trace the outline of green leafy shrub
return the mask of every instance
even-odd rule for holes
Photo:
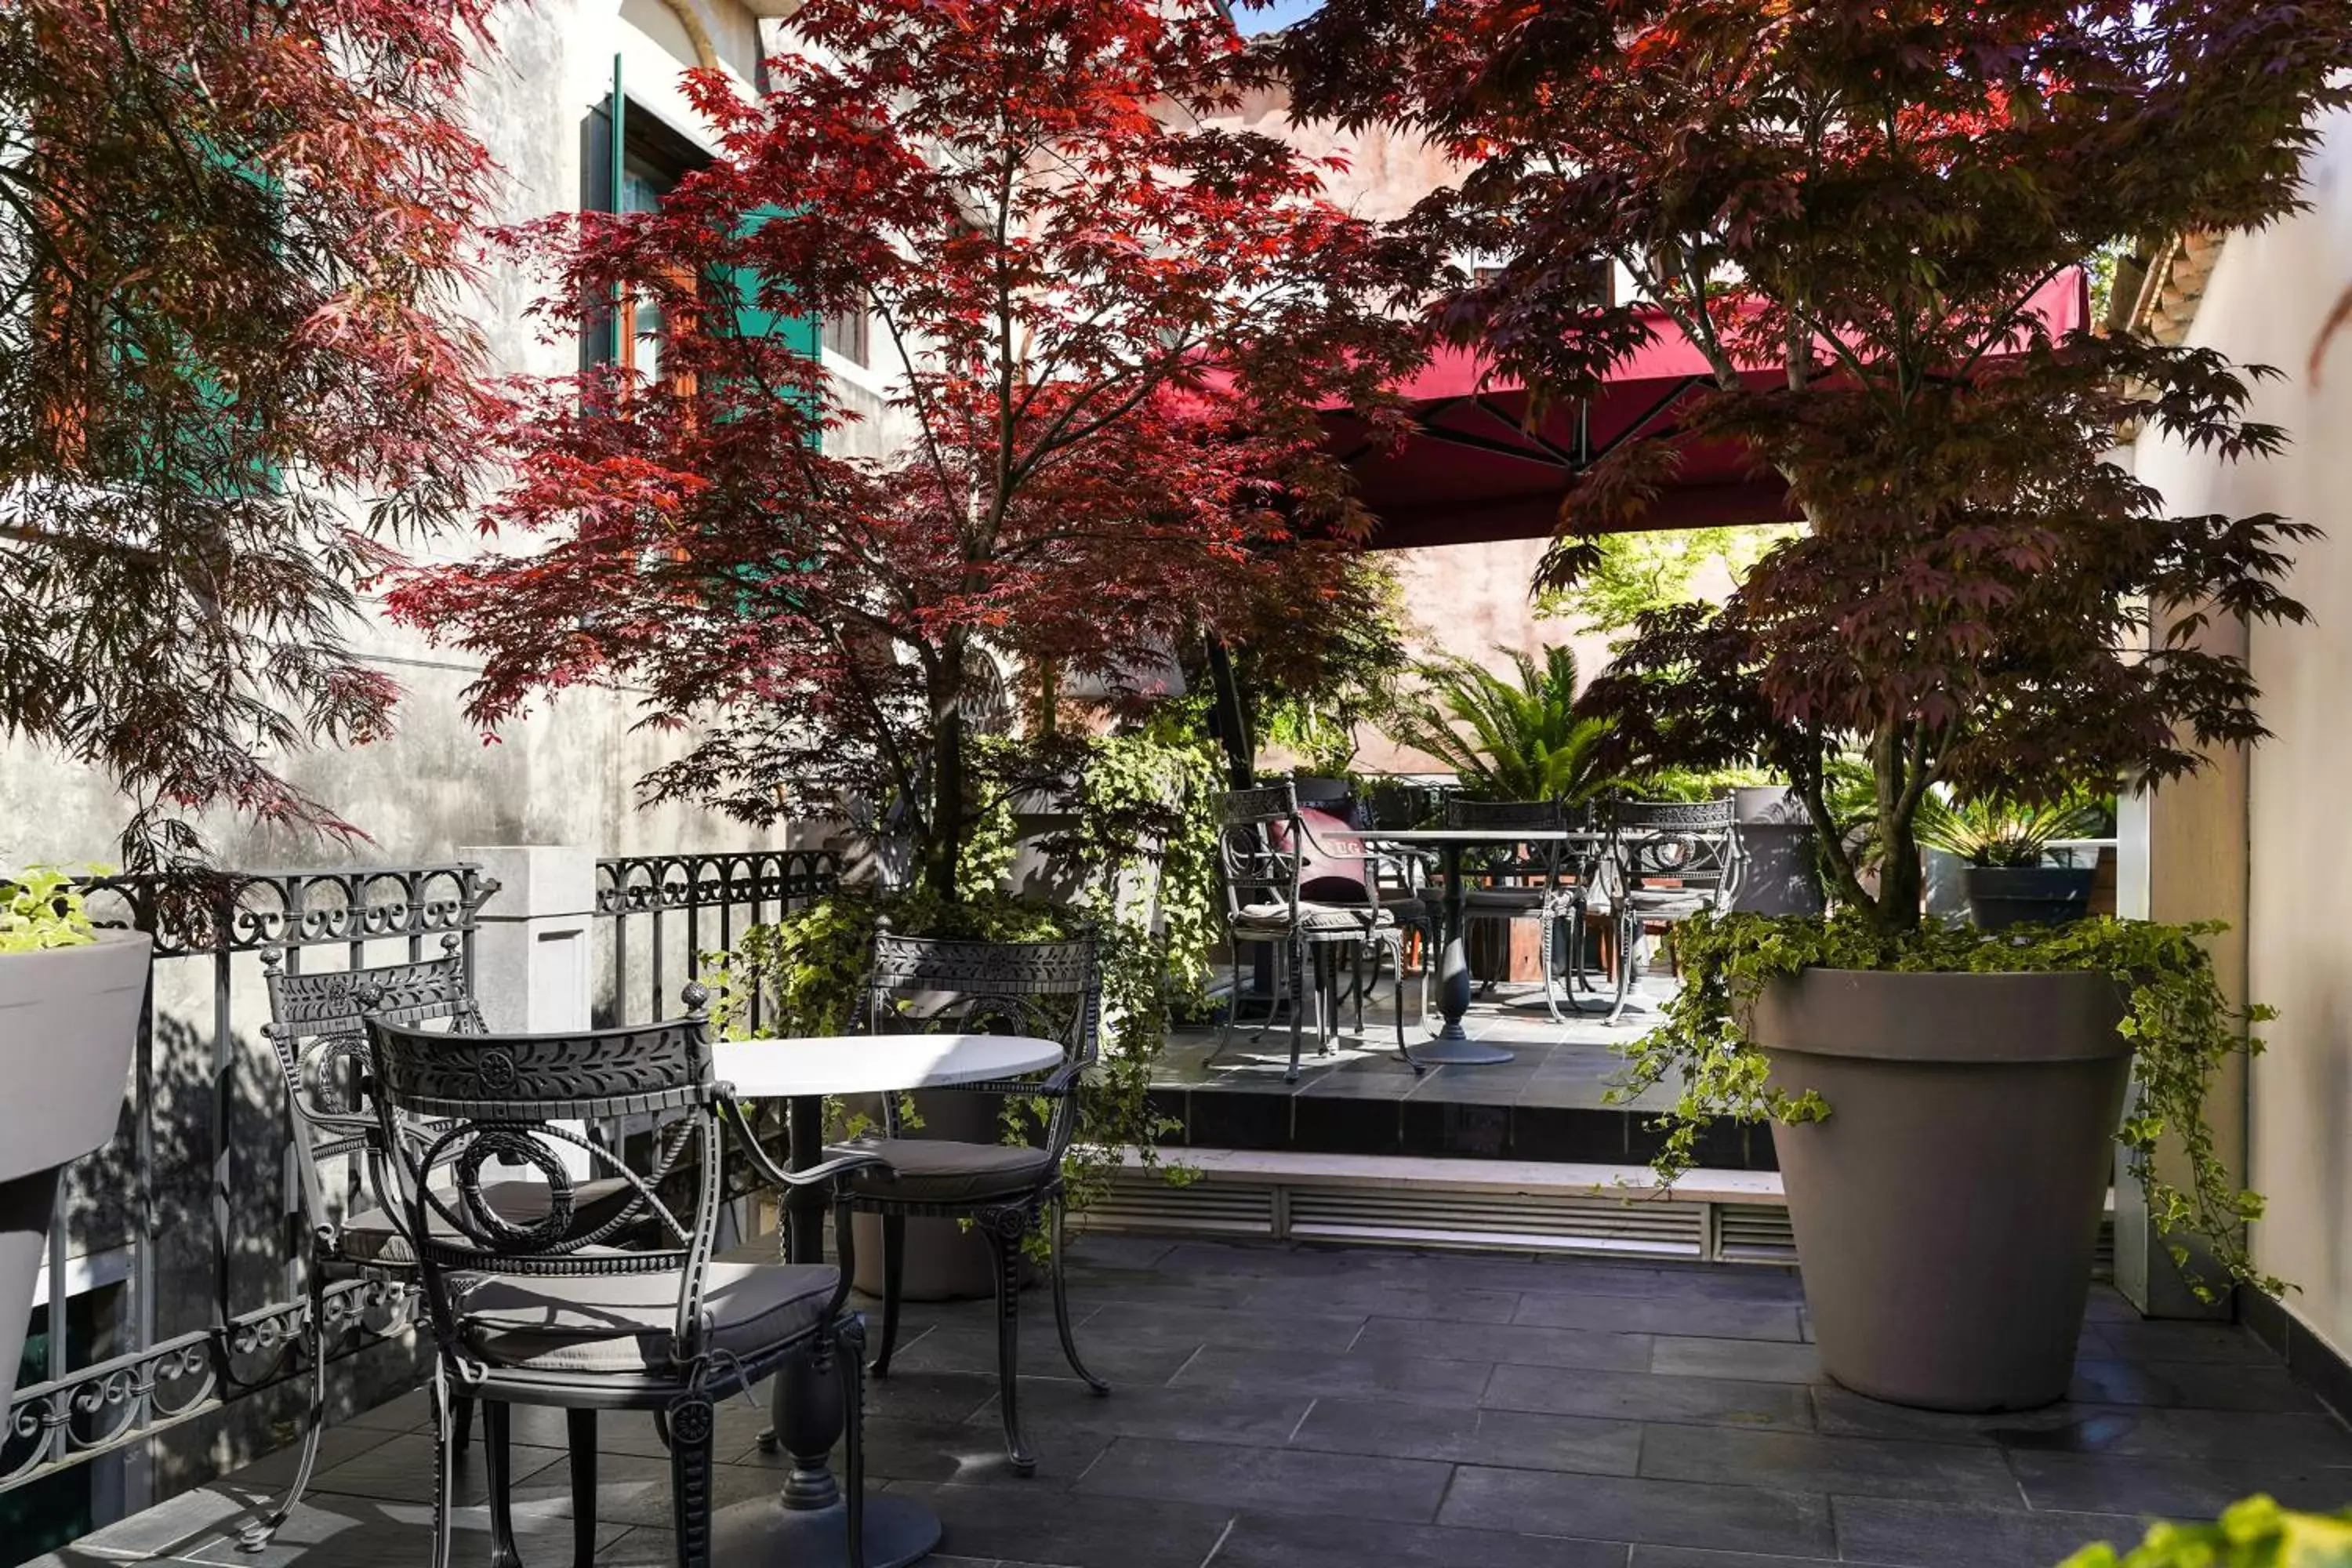
[[[2017,868],[2039,865],[2054,840],[2095,837],[2104,819],[2099,807],[2077,798],[2034,805],[1984,799],[1948,803],[1931,794],[1922,801],[1916,821],[1916,836],[1921,847],[1944,850],[1979,867]]]
[[[873,888],[842,889],[775,922],[748,930],[730,953],[709,955],[721,1030],[745,1033],[753,990],[761,997],[762,1028],[779,1035],[837,1035],[855,1026],[878,922],[887,915],[896,934],[1003,942],[1055,941],[1091,931],[1097,939],[1105,1020],[1100,1058],[1081,1098],[1082,1120],[1064,1170],[1071,1210],[1078,1215],[1106,1190],[1129,1147],[1172,1182],[1191,1180],[1191,1170],[1161,1160],[1158,1144],[1177,1125],[1153,1110],[1149,1091],[1172,1013],[1196,1008],[1205,989],[1213,940],[1217,773],[1212,754],[1199,744],[1145,734],[1103,738],[1089,742],[1073,784],[1074,825],[1045,846],[1080,889],[1069,905],[1006,894],[994,886],[1014,847],[1010,807],[981,813],[967,848],[967,889],[953,901],[917,889],[887,896]],[[1006,1139],[1024,1142],[1045,1123],[1045,1105],[1014,1099],[1007,1104]],[[1157,872],[1154,897],[1145,908],[1131,896],[1139,872]]]
[[[88,944],[98,940],[98,930],[89,920],[73,879],[53,867],[33,867],[0,882],[0,952],[18,952]]]
[[[2111,974],[2128,998],[2120,1030],[2131,1042],[2140,1100],[2117,1133],[2131,1175],[2144,1185],[2150,1216],[2177,1263],[2189,1270],[2187,1234],[2205,1239],[2228,1283],[2248,1283],[2276,1294],[2284,1285],[2255,1269],[2246,1248],[2246,1226],[2263,1213],[2260,1194],[2235,1186],[2217,1152],[2202,1106],[2214,1072],[2228,1057],[2263,1048],[2247,1028],[2276,1016],[2267,1007],[2235,1008],[2224,998],[2201,940],[2223,928],[2215,922],[2177,926],[2099,917],[2050,929],[1990,933],[1934,924],[1891,933],[1854,910],[1828,917],[1702,914],[1676,926],[1675,942],[1682,980],[1660,1026],[1626,1048],[1632,1069],[1612,1093],[1622,1100],[1662,1083],[1679,1086],[1676,1102],[1653,1124],[1666,1135],[1653,1165],[1668,1184],[1693,1167],[1700,1135],[1714,1119],[1803,1123],[1835,1113],[1816,1092],[1769,1087],[1769,1060],[1746,1034],[1752,1005],[1766,984],[1815,968],[1936,973],[2093,972]],[[2186,1187],[2167,1181],[2156,1167],[2156,1150],[2168,1133],[2179,1141],[2190,1170]],[[2191,1270],[2191,1288],[2210,1298],[2217,1288]]]
[[[1423,690],[1402,702],[1384,726],[1391,740],[1433,757],[1458,777],[1465,797],[1492,800],[1588,800],[1613,783],[1602,765],[1603,743],[1612,727],[1608,720],[1582,717],[1577,712],[1578,667],[1572,648],[1559,645],[1546,649],[1542,663],[1523,651],[1504,649],[1515,668],[1515,681],[1465,658],[1448,658],[1422,667]]]
[[[2071,1555],[2060,1568],[2352,1568],[2352,1511],[2329,1515],[2287,1511],[2268,1496],[2256,1496],[2233,1504],[2213,1523],[2155,1522],[2139,1545],[2119,1552],[2112,1543],[2096,1542]]]

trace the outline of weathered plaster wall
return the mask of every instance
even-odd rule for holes
[[[2314,611],[2315,625],[2252,629],[2249,651],[2274,739],[2251,754],[2240,805],[2225,774],[2164,820],[2168,802],[2158,796],[2156,841],[2172,845],[2172,864],[2151,860],[2150,910],[2158,915],[2227,903],[2226,876],[2238,846],[2244,856],[2248,993],[2282,1011],[2251,1071],[2248,1131],[2251,1179],[2270,1201],[2254,1239],[2262,1265],[2302,1287],[2285,1305],[2341,1352],[2352,1352],[2352,837],[2345,817],[2352,749],[2346,695],[2352,672],[2352,452],[2340,435],[2352,425],[2352,335],[2336,341],[2315,377],[2305,370],[2321,319],[2352,276],[2352,118],[2338,116],[2309,171],[2313,211],[2259,234],[2233,236],[2210,279],[2190,338],[2286,373],[2257,391],[2254,416],[2285,426],[2295,445],[2276,460],[2225,468],[2144,437],[2137,468],[2176,508],[2279,512],[2325,527],[2330,537],[2300,551],[2288,588]]]
[[[615,854],[760,844],[763,835],[694,809],[636,807],[632,782],[677,749],[675,740],[633,731],[634,703],[623,694],[571,693],[508,730],[501,742],[489,746],[462,715],[461,693],[476,668],[460,652],[432,647],[416,635],[373,622],[355,629],[355,643],[407,689],[397,735],[363,750],[296,757],[289,773],[373,838],[349,849],[225,819],[207,826],[224,860],[250,867],[418,860],[447,856],[460,844],[524,841],[582,843]],[[616,52],[632,98],[689,133],[698,129],[676,84],[695,56],[688,34],[664,0],[540,0],[502,9],[493,23],[500,47],[478,73],[471,90],[474,121],[503,174],[498,219],[517,222],[580,205],[582,120],[608,95]],[[100,777],[16,742],[0,752],[0,863],[108,861],[128,806]],[[537,282],[512,261],[497,260],[459,308],[482,324],[497,365],[509,371],[561,372],[578,363],[573,342],[548,342],[524,313]],[[754,68],[759,24],[733,0],[689,0],[723,65],[748,84]],[[426,555],[470,550],[468,538],[443,539]]]

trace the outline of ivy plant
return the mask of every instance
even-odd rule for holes
[[[2269,1496],[2254,1496],[2233,1504],[2213,1523],[2154,1522],[2140,1545],[2119,1552],[2113,1544],[2102,1542],[2086,1547],[2066,1559],[2060,1568],[2352,1568],[2352,1513],[2319,1514],[2286,1510]]]
[[[0,954],[89,944],[99,940],[97,929],[88,915],[74,879],[53,867],[32,867],[0,881]]]
[[[1929,922],[1908,931],[1889,932],[1857,910],[1827,917],[1704,913],[1676,926],[1675,943],[1682,980],[1660,1026],[1625,1048],[1631,1069],[1611,1093],[1622,1102],[1662,1083],[1678,1087],[1677,1100],[1653,1123],[1664,1136],[1653,1167],[1669,1184],[1694,1166],[1700,1135],[1715,1119],[1797,1124],[1833,1116],[1835,1109],[1812,1089],[1769,1083],[1770,1060],[1748,1034],[1753,1005],[1765,986],[1811,968],[1942,973],[2091,972],[2111,975],[2127,999],[2120,1031],[2130,1042],[2139,1098],[2116,1135],[2145,1193],[2151,1219],[2195,1291],[2210,1300],[2222,1284],[2248,1283],[2276,1295],[2284,1284],[2255,1268],[2246,1247],[2246,1226],[2263,1211],[2261,1196],[2231,1182],[2203,1110],[2215,1070],[2231,1055],[2259,1053],[2263,1043],[2249,1029],[2276,1016],[2268,1006],[2234,1007],[2222,994],[2202,940],[2223,929],[2218,922],[2174,925],[2098,917],[2055,928],[1988,932]],[[2189,1167],[2185,1184],[2169,1181],[2158,1168],[2156,1150],[2168,1134],[2177,1140]],[[2190,1265],[2187,1237],[2205,1240],[2222,1279],[2219,1284]]]
[[[1075,820],[1042,845],[1077,889],[1067,904],[1004,893],[999,883],[1019,843],[1009,792],[975,813],[961,855],[962,891],[951,900],[918,888],[891,895],[871,887],[838,889],[775,922],[749,930],[730,952],[711,956],[719,993],[719,1026],[741,1031],[755,987],[762,1001],[763,1026],[781,1034],[837,1034],[854,1027],[878,921],[887,914],[897,934],[1013,942],[1054,940],[1091,932],[1097,940],[1105,1022],[1100,1058],[1081,1098],[1082,1120],[1064,1168],[1071,1211],[1079,1215],[1107,1190],[1128,1149],[1179,1184],[1195,1173],[1161,1158],[1159,1143],[1176,1125],[1151,1107],[1150,1084],[1172,1015],[1200,1005],[1216,931],[1213,914],[1217,773],[1213,754],[1201,743],[1143,733],[1088,741],[1066,784]],[[1006,1141],[1025,1142],[1042,1127],[1048,1107],[1015,1097],[1006,1102]]]

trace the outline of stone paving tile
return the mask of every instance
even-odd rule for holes
[[[1121,1437],[1076,1483],[1076,1492],[1357,1519],[1424,1523],[1433,1521],[1453,1477],[1453,1468],[1443,1461],[1386,1458],[1297,1449],[1279,1450]]]
[[[1979,1447],[1661,1424],[1646,1426],[1642,1439],[1639,1474],[1652,1478],[1760,1486],[1779,1490],[1904,1497],[1937,1500],[2014,1504],[2018,1488],[1999,1451]]]
[[[429,1503],[434,1494],[435,1438],[427,1432],[394,1435],[341,1464],[319,1471],[310,1483],[313,1491],[391,1500]],[[485,1496],[487,1477],[484,1446],[478,1437],[457,1460],[455,1495],[460,1503],[478,1502]],[[519,1484],[567,1458],[563,1449],[515,1444],[510,1447],[511,1477]]]
[[[2138,1363],[2078,1358],[2069,1398],[2082,1402],[2245,1411],[2317,1411],[2325,1408],[2316,1396],[2289,1375],[2284,1366],[2273,1361],[2266,1364],[2207,1362]]]
[[[1623,1543],[1515,1534],[1494,1531],[1245,1512],[1235,1521],[1211,1561],[1211,1568],[1623,1568],[1627,1551]]]
[[[1318,1399],[1290,1437],[1291,1447],[1371,1456],[1425,1458],[1501,1467],[1631,1475],[1636,1472],[1643,1429],[1638,1423],[1492,1409],[1472,1410],[1358,1400]]]
[[[1115,1301],[1077,1322],[1076,1331],[1082,1355],[1091,1357],[1095,1342],[1163,1342],[1268,1350],[1314,1350],[1351,1345],[1367,1322],[1366,1315],[1225,1310],[1189,1310]]]
[[[1817,1350],[1810,1343],[1785,1343],[1748,1340],[1662,1336],[1655,1338],[1650,1371],[1666,1376],[1715,1376],[1797,1384],[1826,1383]]]
[[[1195,1353],[1203,1341],[1182,1335],[1097,1335],[1076,1331],[1080,1354],[1096,1375],[1116,1384],[1164,1384]],[[891,1362],[891,1376],[926,1372],[969,1373],[994,1378],[998,1364],[996,1327],[958,1322],[940,1325],[909,1343],[901,1342]],[[1077,1376],[1064,1355],[1047,1301],[1041,1300],[1036,1317],[1023,1321],[1015,1365],[1024,1376],[1075,1380]]]
[[[2333,1510],[2352,1503],[2352,1468],[2331,1467],[2298,1458],[2278,1463],[2149,1456],[2058,1453],[2011,1448],[2007,1457],[2032,1508],[2210,1519],[2234,1500],[2264,1491],[2291,1508]]]
[[[1342,1397],[1385,1399],[1468,1407],[1478,1405],[1492,1369],[1488,1363],[1441,1360],[1399,1354],[1255,1352],[1212,1346],[1202,1351],[1177,1375],[1170,1386]]]
[[[1636,1544],[1632,1550],[1628,1568],[1817,1568],[1828,1559],[1756,1555],[1751,1553]]]
[[[1754,1549],[1788,1555],[1830,1556],[1832,1541],[1829,1503],[1823,1497],[1755,1487],[1462,1467],[1438,1518],[1444,1524],[1676,1545]]]
[[[1511,1366],[1497,1369],[1481,1402],[1486,1407],[1649,1421],[1716,1423],[1745,1427],[1802,1431],[1812,1428],[1812,1413],[1804,1387],[1728,1379]]]
[[[1155,1437],[1200,1442],[1281,1447],[1288,1443],[1317,1403],[1311,1396],[1218,1388],[1117,1388],[1106,1398],[1074,1382],[1041,1380],[1022,1387],[1020,1411],[1033,1444],[1044,1434],[1057,1430],[1118,1436]],[[994,1400],[971,1416],[968,1426],[994,1435],[999,1429]]]
[[[1797,1342],[1802,1337],[1800,1310],[1790,1304],[1731,1300],[1686,1300],[1658,1297],[1611,1297],[1530,1291],[1524,1294],[1514,1321],[1544,1326],[1696,1337]]]
[[[1653,1343],[1649,1335],[1524,1325],[1467,1322],[1435,1324],[1422,1321],[1375,1317],[1347,1349],[1351,1353],[1373,1355],[1390,1353],[1495,1363],[1639,1372],[1649,1367]]]
[[[1011,1488],[942,1486],[906,1482],[891,1484],[890,1491],[915,1498],[937,1511],[942,1522],[941,1551],[964,1556],[1055,1565],[1058,1568],[1200,1568],[1233,1521],[1231,1508],[1105,1495],[1075,1494],[1055,1497],[1047,1507]]]
[[[1832,1500],[1840,1552],[1845,1560],[1899,1568],[2051,1568],[2080,1547],[2103,1539],[2122,1546],[2139,1541],[2145,1522],[2127,1515],[2063,1511],[2032,1511],[1906,1500],[1840,1497]]]

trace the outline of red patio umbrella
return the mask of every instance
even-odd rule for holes
[[[1380,520],[1369,547],[1391,549],[1548,536],[1555,531],[1560,502],[1577,474],[1622,441],[1672,432],[1680,401],[1713,380],[1703,355],[1662,311],[1650,312],[1654,338],[1613,374],[1597,396],[1555,404],[1530,426],[1530,396],[1522,385],[1481,382],[1486,368],[1474,350],[1441,350],[1402,387],[1416,429],[1394,449],[1349,410],[1329,409],[1323,416],[1330,445],[1352,468],[1362,500]],[[1643,530],[1789,521],[1797,516],[1778,478],[1754,476],[1745,452],[1731,444],[1715,444],[1688,451],[1678,483],[1639,521]],[[2045,284],[2030,307],[2057,336],[2088,321],[2087,281],[2077,268]],[[1750,384],[1769,385],[1778,373],[1759,369]]]

